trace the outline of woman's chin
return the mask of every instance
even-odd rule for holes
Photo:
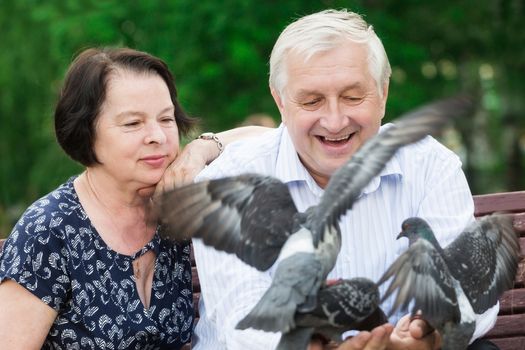
[[[156,185],[151,185],[151,186],[139,188],[138,191],[137,190],[139,196],[146,198],[152,197],[155,191],[156,187]]]

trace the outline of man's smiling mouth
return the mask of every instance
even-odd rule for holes
[[[355,132],[353,133],[342,136],[337,137],[317,136],[318,139],[323,143],[336,145],[338,144],[342,144],[347,142],[357,133]]]

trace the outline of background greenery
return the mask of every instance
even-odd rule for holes
[[[203,118],[203,129],[217,131],[237,125],[250,113],[267,112],[277,121],[279,117],[267,87],[268,58],[273,44],[283,27],[297,17],[326,8],[348,8],[360,13],[373,25],[384,43],[394,70],[387,109],[387,119],[429,100],[462,91],[473,92],[481,97],[476,115],[461,120],[447,136],[446,143],[461,155],[473,194],[525,189],[524,169],[525,137],[525,33],[523,29],[525,5],[523,0],[443,0],[439,1],[389,0],[322,1],[304,0],[269,1],[251,0],[171,0],[126,1],[118,0],[20,0],[14,1],[0,0],[0,236],[7,235],[20,212],[29,204],[81,169],[64,155],[55,143],[52,127],[53,105],[66,68],[76,53],[89,46],[123,45],[147,51],[166,60],[175,74],[182,104],[190,114]]]

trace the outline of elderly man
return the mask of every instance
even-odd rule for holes
[[[231,143],[220,157],[200,173],[197,180],[235,175],[252,172],[275,176],[287,184],[299,212],[317,203],[332,174],[342,165],[370,138],[381,130],[381,121],[384,117],[391,70],[383,45],[372,28],[357,14],[346,11],[327,10],[301,18],[284,29],[274,46],[270,60],[270,91],[282,116],[282,126],[258,137]],[[473,204],[471,194],[458,157],[431,137],[400,150],[380,174],[366,186],[360,199],[340,222],[343,244],[336,264],[328,278],[350,278],[360,276],[377,280],[400,253],[408,247],[406,242],[395,239],[404,218],[415,216],[424,218],[434,227],[441,245],[447,245],[473,218]],[[201,285],[200,321],[197,325],[194,341],[195,349],[274,349],[279,340],[279,335],[252,330],[236,331],[235,326],[252,308],[270,285],[273,271],[259,272],[234,257],[205,246],[200,240],[194,240],[194,249]],[[424,321],[397,314],[389,318],[391,323],[353,337],[343,343],[339,349],[434,349],[439,347],[439,334],[432,332]],[[485,333],[495,322],[498,305],[477,318],[476,338]],[[387,300],[381,307],[390,311],[391,301]]]

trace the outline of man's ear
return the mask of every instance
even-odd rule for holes
[[[386,105],[388,96],[389,88],[389,80],[387,80],[383,85],[383,95],[381,99],[382,107],[382,114],[381,119],[383,119],[386,113]]]
[[[281,96],[277,90],[273,88],[270,88],[271,94],[281,115],[281,119],[284,124],[285,122],[284,103],[284,102]]]

